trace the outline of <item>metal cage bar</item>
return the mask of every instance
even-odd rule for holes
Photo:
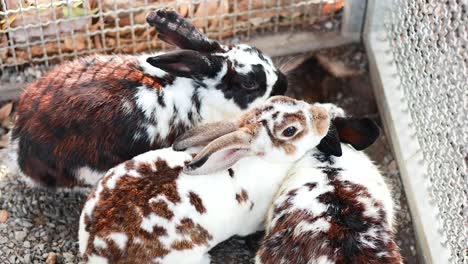
[[[230,39],[247,41],[255,37],[276,34],[294,34],[298,31],[318,35],[323,33],[310,27],[316,23],[342,16],[339,11],[344,3],[357,1],[346,0],[263,0],[259,1],[245,0],[189,0],[181,1],[177,0],[152,2],[147,0],[130,1],[104,0],[48,0],[6,1],[2,0],[4,10],[0,10],[0,70],[12,67],[18,68],[30,64],[51,64],[80,56],[96,53],[136,53],[149,50],[164,50],[170,47],[154,38],[154,29],[148,26],[144,18],[148,11],[163,7],[170,7],[182,12],[187,16],[210,37],[226,41]],[[338,30],[333,27],[332,32],[341,36]],[[284,50],[283,54],[295,52]],[[350,18],[350,9],[345,7]],[[23,2],[30,4],[23,6]]]
[[[462,263],[466,253],[466,219],[463,215],[466,211],[466,173],[466,165],[464,161],[467,140],[466,129],[467,122],[459,119],[466,115],[466,87],[467,73],[466,66],[461,65],[468,58],[456,55],[459,44],[460,49],[463,44],[453,40],[464,36],[466,45],[466,31],[449,40],[443,35],[426,31],[433,26],[437,28],[445,23],[445,27],[451,27],[446,24],[457,20],[446,19],[447,14],[443,10],[450,9],[455,1],[445,2],[438,2],[442,12],[429,15],[420,12],[433,12],[430,5],[438,1],[415,1],[407,2],[396,0],[388,1],[368,0],[364,39],[369,60],[370,72],[380,112],[393,147],[411,212],[421,259],[425,263]],[[452,45],[447,51],[447,62],[457,65],[448,72],[440,67],[439,51]],[[424,41],[429,37],[434,37],[438,47]],[[452,9],[452,14],[463,13],[463,9]],[[436,76],[445,72],[449,75],[442,78]],[[444,144],[440,142],[452,142],[456,139],[457,143]],[[444,121],[449,118],[451,123]]]

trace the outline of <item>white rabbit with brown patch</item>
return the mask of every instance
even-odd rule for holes
[[[263,228],[263,221],[277,189],[295,162],[317,145],[328,132],[330,121],[326,108],[281,96],[270,99],[261,106],[253,109],[234,122],[223,122],[201,126],[190,131],[176,141],[174,149],[180,150],[196,146],[205,146],[193,159],[190,154],[169,149],[156,150],[138,156],[110,170],[89,197],[81,214],[79,233],[80,251],[88,263],[126,263],[138,261],[144,263],[210,263],[208,251],[217,244],[235,235],[248,235]]]
[[[390,193],[380,172],[367,155],[358,151],[364,149],[375,141],[379,134],[379,128],[368,118],[344,118],[342,110],[328,103],[329,112],[335,112],[329,132],[316,149],[306,154],[294,167],[281,185],[267,216],[266,223],[266,234],[256,255],[256,264],[274,264],[278,263],[291,264],[301,263],[320,264],[359,264],[363,263],[380,264],[394,264],[402,262],[394,237],[392,227],[393,205]]]
[[[182,49],[174,52],[137,56],[125,55],[96,55],[61,64],[27,87],[18,103],[18,117],[12,134],[14,142],[18,144],[18,163],[22,172],[36,183],[49,187],[70,187],[78,185],[94,185],[108,169],[141,153],[170,146],[175,138],[187,130],[203,123],[219,121],[235,117],[247,110],[262,103],[271,96],[284,94],[287,87],[286,77],[273,65],[272,60],[257,49],[244,44],[225,46],[201,34],[193,25],[173,11],[164,9],[149,13],[147,22],[155,27],[161,39]]]

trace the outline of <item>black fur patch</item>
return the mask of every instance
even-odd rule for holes
[[[335,162],[334,157],[330,155],[322,152],[316,152],[318,153],[314,153],[312,156],[319,161],[325,163],[329,163],[327,164],[333,165]]]
[[[278,78],[273,87],[271,92],[271,96],[282,95],[283,95],[286,93],[288,85],[288,82],[286,77],[282,72],[278,71],[276,71]]]
[[[259,64],[260,65],[252,65],[252,71],[247,74],[239,74],[232,70],[228,71],[228,73],[223,77],[222,81],[216,88],[222,91],[226,99],[233,99],[242,109],[246,109],[254,100],[264,95],[267,88],[265,71],[263,66]],[[247,81],[254,81],[258,83],[258,88],[252,90],[248,90],[243,88],[242,83]]]
[[[197,160],[199,161],[192,162],[186,165],[188,167],[186,168],[192,169],[190,170],[196,169],[200,167],[205,164],[209,157],[210,156],[207,156],[203,157],[204,158]]]

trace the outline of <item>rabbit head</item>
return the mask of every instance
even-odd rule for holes
[[[261,104],[269,97],[275,95],[283,95],[287,88],[287,78],[273,64],[271,59],[256,48],[243,44],[226,46],[208,38],[199,31],[187,20],[175,12],[167,9],[161,9],[150,13],[147,17],[147,22],[156,28],[159,38],[164,41],[180,48],[180,50],[147,58],[147,62],[153,66],[175,76],[193,79],[200,88],[198,93],[204,103],[209,103],[221,110],[232,107],[242,110]]]
[[[275,96],[260,106],[249,111],[234,122],[222,122],[200,126],[190,131],[177,140],[173,149],[181,150],[196,146],[207,144],[185,168],[186,174],[203,174],[229,168],[242,157],[254,155],[273,162],[293,162],[303,156],[306,152],[319,144],[328,131],[330,124],[330,118],[325,108],[309,104],[305,102],[282,96]]]

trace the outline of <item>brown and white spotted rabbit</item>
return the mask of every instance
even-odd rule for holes
[[[35,182],[48,187],[68,187],[84,184],[95,184],[108,169],[139,154],[152,150],[170,146],[178,135],[199,124],[227,119],[238,115],[243,111],[260,104],[273,95],[284,94],[287,87],[286,77],[273,65],[271,59],[255,48],[243,44],[230,46],[223,45],[202,35],[193,25],[173,11],[164,9],[150,13],[147,18],[148,23],[154,26],[161,39],[182,49],[174,52],[138,56],[124,55],[96,55],[61,64],[27,87],[19,101],[18,118],[13,131],[13,141],[18,144],[18,162],[21,170]]]
[[[348,118],[344,121],[342,110],[328,103],[326,106],[339,117],[333,119],[329,134],[324,139],[317,148],[310,152],[296,164],[282,184],[270,209],[266,221],[266,233],[256,257],[256,264],[274,264],[278,263],[291,264],[305,263],[312,264],[392,264],[403,263],[395,242],[392,227],[393,205],[390,193],[381,174],[367,155],[359,151],[372,144],[379,135],[379,128],[369,119]]]
[[[208,251],[219,243],[234,235],[248,235],[263,228],[263,221],[277,189],[292,166],[309,150],[313,149],[329,131],[330,119],[325,108],[279,95],[270,99],[234,121],[200,126],[188,132],[175,142],[174,148],[178,150],[200,145],[206,145],[194,158],[188,153],[168,148],[147,152],[113,168],[99,182],[85,204],[80,218],[79,239],[80,251],[88,263],[210,263]]]

